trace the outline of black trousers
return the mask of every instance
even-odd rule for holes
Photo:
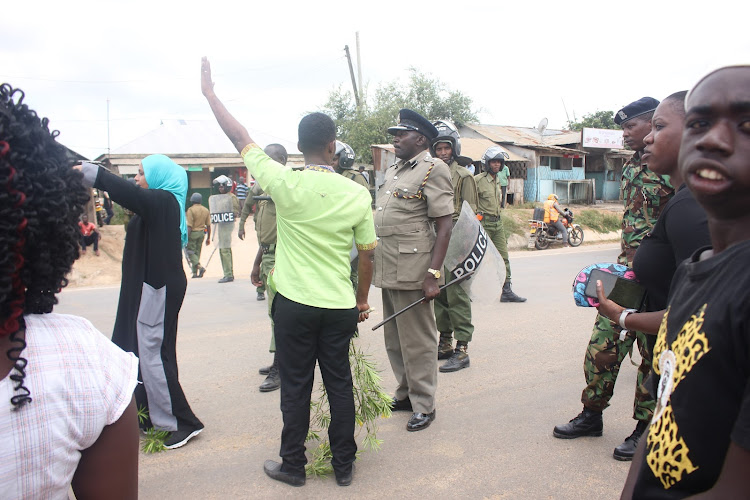
[[[283,419],[280,454],[283,461],[282,470],[289,473],[303,475],[307,460],[305,454],[305,441],[309,428],[311,394],[313,386],[315,365],[317,359],[329,401],[331,417],[328,433],[332,454],[332,466],[337,473],[344,474],[349,472],[354,461],[357,447],[354,437],[355,415],[352,379],[349,360],[349,345],[357,324],[358,313],[356,307],[351,309],[324,309],[305,305],[292,301],[277,292],[272,308],[281,386],[281,408]]]
[[[91,235],[87,236],[81,235],[80,243],[83,250],[86,250],[87,245],[93,245],[95,251],[98,251],[99,234],[94,231]]]

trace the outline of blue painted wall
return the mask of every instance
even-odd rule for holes
[[[573,167],[572,170],[554,170],[547,166],[532,168],[527,168],[527,176],[524,187],[524,197],[526,201],[542,201],[546,200],[548,195],[553,192],[554,180],[583,180],[585,177],[585,169],[582,167]]]

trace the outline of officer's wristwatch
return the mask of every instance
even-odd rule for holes
[[[439,279],[441,277],[441,273],[440,270],[436,270],[434,269],[428,268],[427,272],[431,273],[436,279]]]

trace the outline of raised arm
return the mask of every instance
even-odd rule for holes
[[[253,142],[245,127],[240,124],[227,110],[223,104],[216,95],[213,88],[214,84],[212,80],[210,63],[206,57],[203,56],[201,66],[201,89],[208,102],[217,121],[224,132],[234,145],[238,152],[241,152],[245,146]]]

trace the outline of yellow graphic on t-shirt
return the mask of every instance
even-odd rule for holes
[[[682,479],[683,474],[689,474],[698,468],[689,459],[689,448],[681,436],[671,405],[668,401],[661,415],[655,417],[648,434],[646,459],[651,471],[661,482],[666,490]],[[700,309],[682,328],[670,346],[676,360],[676,364],[671,375],[673,383],[671,394],[675,391],[679,384],[692,369],[695,364],[710,350],[706,336],[702,331],[706,306],[705,303]],[[657,374],[661,374],[656,361],[667,349],[666,335],[669,310],[668,308],[661,325],[655,348],[653,369]]]

